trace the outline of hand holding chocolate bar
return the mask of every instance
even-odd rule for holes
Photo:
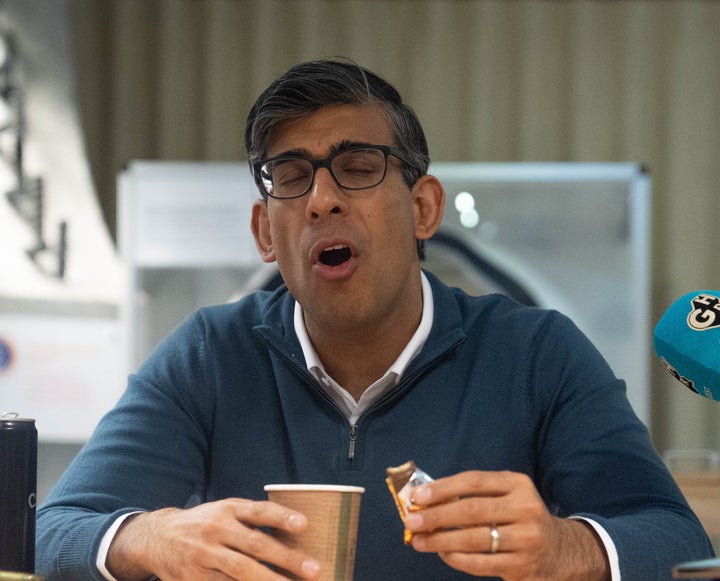
[[[387,483],[394,497],[405,526],[405,541],[421,552],[435,552],[451,567],[477,576],[498,576],[507,581],[582,579],[586,581],[603,579],[604,564],[587,558],[597,550],[599,540],[591,527],[582,521],[558,518],[550,514],[530,478],[524,474],[512,472],[469,471],[434,480],[415,466],[412,461],[388,470]]]

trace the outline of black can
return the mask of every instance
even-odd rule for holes
[[[35,425],[35,420],[16,417],[17,414],[0,414],[0,570],[33,573],[35,564],[35,529],[36,507],[37,464],[37,431]]]

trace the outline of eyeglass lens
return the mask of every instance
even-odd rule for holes
[[[386,170],[386,156],[383,150],[368,148],[340,151],[327,159],[314,162],[303,158],[284,158],[269,162],[261,167],[264,187],[271,196],[285,198],[299,196],[307,192],[311,186],[317,167],[329,167],[333,177],[340,187],[352,190],[372,188],[383,180]]]

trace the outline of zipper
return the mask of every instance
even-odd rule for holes
[[[348,459],[354,459],[355,453],[355,447],[357,435],[357,424],[355,423],[351,425],[348,452]]]
[[[449,345],[444,346],[441,351],[410,374],[404,374],[403,378],[400,383],[373,403],[361,416],[366,416],[396,397],[399,393],[403,392],[405,387],[417,377],[421,375],[446,353],[465,340],[464,335],[452,341]],[[281,350],[278,345],[263,333],[260,333],[260,337],[266,345],[289,363],[291,368],[298,374],[300,379],[323,397],[340,414],[345,418],[344,414],[324,389],[320,387],[312,374],[298,362],[296,358]],[[354,460],[358,428],[356,422],[350,425],[350,431],[347,457],[350,461]]]

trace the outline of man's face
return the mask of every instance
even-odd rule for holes
[[[324,329],[359,330],[365,325],[374,325],[407,315],[409,297],[419,298],[419,261],[416,251],[416,237],[426,238],[433,234],[417,224],[420,218],[416,188],[411,191],[402,179],[402,162],[390,155],[385,180],[373,188],[356,191],[345,190],[338,186],[326,168],[318,169],[310,190],[305,196],[293,199],[258,201],[253,210],[253,229],[260,252],[266,262],[276,261],[288,288],[304,308],[309,332],[315,323]],[[292,152],[312,158],[325,158],[343,143],[393,146],[393,134],[381,109],[373,105],[362,106],[336,105],[322,108],[311,114],[279,125],[272,134],[266,158]]]

